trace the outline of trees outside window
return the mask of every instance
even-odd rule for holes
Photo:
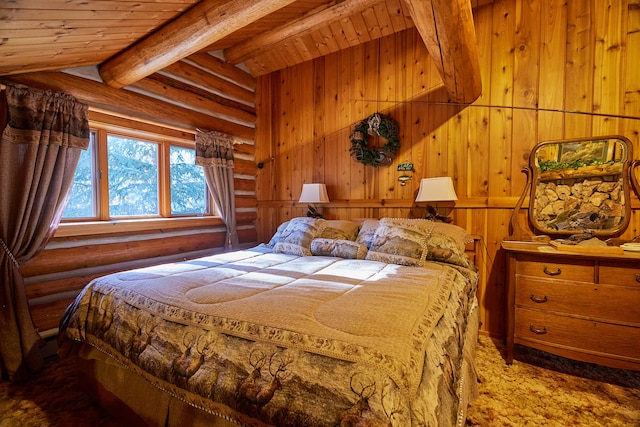
[[[206,202],[208,197],[203,167],[195,165],[195,160],[196,154],[194,149],[172,145],[170,148],[170,176],[171,198],[171,215],[183,215],[196,214],[203,215],[207,210]]]
[[[158,144],[112,135],[107,135],[108,169],[109,213],[111,217],[159,215],[159,193],[158,189],[159,183],[159,153]]]
[[[91,219],[97,217],[97,206],[96,169],[97,171],[95,154],[96,138],[96,131],[90,132],[90,142],[88,148],[81,153],[75,173],[74,177],[74,181],[66,208],[61,219],[80,219],[84,218]]]

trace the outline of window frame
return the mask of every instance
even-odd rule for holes
[[[101,120],[92,120],[92,111],[90,111],[90,123],[91,132],[95,132],[95,163],[97,168],[95,176],[96,204],[96,218],[62,219],[54,236],[60,237],[112,233],[131,233],[162,229],[176,229],[218,225],[223,222],[216,212],[212,196],[208,193],[207,202],[208,211],[205,215],[197,214],[192,215],[184,214],[171,215],[170,190],[170,146],[177,146],[195,149],[195,132],[186,129],[174,128],[149,122],[145,122],[93,112],[93,116],[99,116]],[[140,217],[125,217],[109,218],[107,134],[158,144],[159,153],[158,168],[159,215],[152,215]]]

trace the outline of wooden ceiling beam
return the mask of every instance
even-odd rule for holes
[[[126,89],[115,89],[95,81],[61,72],[39,72],[3,77],[4,80],[46,90],[52,90],[70,94],[80,101],[92,106],[122,114],[189,129],[197,128],[218,131],[249,140],[255,140],[255,128],[219,118],[206,113],[175,105],[153,97],[136,93]]]
[[[137,81],[175,62],[199,51],[216,41],[263,17],[294,2],[296,0],[203,0],[179,17],[119,54],[103,63],[99,68],[100,75],[105,83],[114,88],[121,88]]]
[[[482,86],[478,52],[471,4],[470,0],[404,0],[412,16],[414,23],[424,42],[430,55],[436,66],[452,101],[463,103],[472,103],[482,94]]]
[[[290,23],[279,27],[255,37],[248,39],[229,48],[224,50],[225,60],[236,65],[255,55],[268,49],[281,42],[293,37],[301,37],[329,24],[333,22],[338,22],[344,18],[363,11],[372,6],[385,1],[386,0],[350,0],[348,1],[343,1],[335,5],[293,21]]]

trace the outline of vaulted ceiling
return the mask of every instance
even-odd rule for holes
[[[422,37],[452,99],[459,102],[471,102],[479,96],[481,89],[472,8],[493,0],[170,0],[16,0],[0,5],[0,76],[95,65],[104,83],[116,88],[132,84],[185,58],[202,58],[203,53],[212,53],[230,64],[242,66],[254,76],[262,75],[415,26]]]

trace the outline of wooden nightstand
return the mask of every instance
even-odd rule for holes
[[[507,293],[507,363],[512,363],[515,344],[525,345],[565,357],[617,368],[640,370],[640,253],[626,252],[622,254],[584,254],[559,251],[547,244],[531,242],[504,241],[501,246],[507,253],[508,288]]]

